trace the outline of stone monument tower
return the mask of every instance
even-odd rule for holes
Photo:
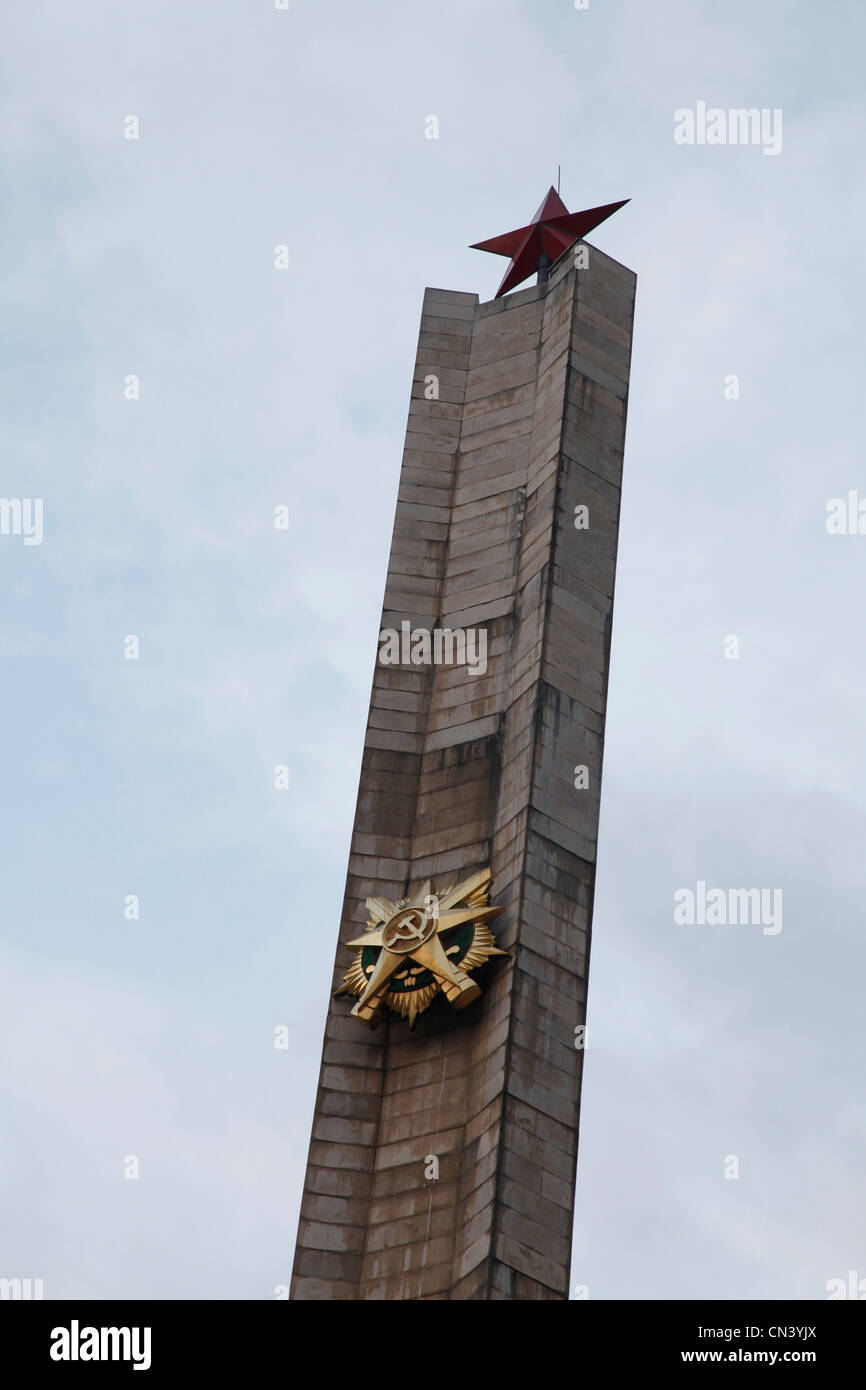
[[[552,188],[531,224],[478,245],[512,258],[498,296],[481,304],[475,294],[433,289],[425,291],[367,731],[290,1294],[295,1300],[567,1299],[606,697],[636,276],[581,238],[622,204],[570,215]],[[537,271],[537,285],[505,293]]]

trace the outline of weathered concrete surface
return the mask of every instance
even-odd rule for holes
[[[514,956],[489,963],[478,975],[484,995],[461,1014],[437,998],[412,1031],[394,1017],[372,1033],[350,1015],[351,999],[330,1001],[292,1284],[294,1299],[562,1299],[567,1298],[583,1054],[575,1047],[575,1028],[584,1022],[618,524],[635,287],[635,274],[590,247],[588,269],[578,271],[566,254],[547,283],[483,305],[474,295],[431,289],[425,296],[381,627],[476,627],[487,632],[487,672],[458,667],[376,666],[346,888],[341,939],[360,934],[369,894],[399,899],[430,875],[439,889],[492,864],[498,942]],[[340,945],[331,988],[340,985],[351,954]],[[577,506],[589,507],[589,529],[574,529]],[[424,1180],[429,1155],[439,1157],[439,1180]],[[425,400],[425,380],[438,377],[439,400]],[[575,790],[575,767],[588,768],[589,788]]]

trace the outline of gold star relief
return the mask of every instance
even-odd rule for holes
[[[489,867],[443,893],[435,893],[428,879],[412,897],[395,902],[379,897],[365,900],[371,918],[364,934],[344,943],[357,953],[343,985],[334,994],[353,993],[360,996],[351,1013],[373,1028],[377,1024],[382,1003],[409,1019],[410,1027],[440,990],[455,1009],[463,1009],[481,994],[480,986],[467,974],[493,956],[508,954],[497,948],[487,923],[504,909],[488,905],[491,874]],[[440,937],[456,932],[446,948]]]

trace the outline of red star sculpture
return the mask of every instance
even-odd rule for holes
[[[495,297],[500,297],[538,270],[543,273],[575,243],[627,203],[630,199],[571,214],[552,185],[530,224],[505,234],[474,244],[472,248],[510,257],[511,262]]]

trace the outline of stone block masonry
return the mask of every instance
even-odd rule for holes
[[[425,293],[381,627],[485,629],[487,658],[484,670],[458,665],[376,665],[339,941],[364,931],[367,896],[402,899],[430,876],[439,890],[491,865],[494,902],[505,907],[492,930],[510,958],[495,958],[476,974],[483,995],[460,1013],[439,996],[411,1029],[393,1014],[372,1033],[350,1014],[351,999],[330,1000],[290,1295],[296,1300],[567,1299],[583,1060],[574,1035],[585,1014],[621,483],[636,276],[591,246],[585,270],[567,252],[545,283],[484,304],[471,294],[431,289]],[[331,989],[341,985],[351,954],[338,944]],[[589,526],[576,529],[576,508],[586,507]],[[588,786],[575,788],[577,766],[586,767]]]

